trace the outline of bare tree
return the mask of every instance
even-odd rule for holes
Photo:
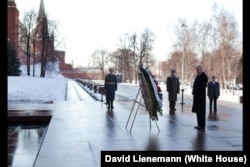
[[[41,18],[40,19],[40,23],[37,28],[39,29],[38,32],[40,33],[38,37],[40,41],[39,43],[38,41],[38,45],[40,45],[41,49],[40,55],[41,59],[41,71],[40,75],[41,77],[45,77],[47,68],[47,62],[55,62],[56,58],[54,42],[54,32],[56,31],[58,22],[54,21],[48,21],[47,17],[45,16]]]
[[[213,8],[214,13],[213,18],[213,37],[216,48],[219,52],[219,56],[221,60],[221,72],[222,84],[224,88],[226,88],[230,86],[234,81],[235,83],[236,76],[234,73],[234,68],[231,68],[234,66],[238,64],[241,54],[239,54],[239,50],[241,50],[238,38],[239,38],[239,34],[237,30],[237,23],[234,18],[233,15],[227,12],[222,8],[215,4]]]
[[[27,75],[30,75],[30,65],[31,61],[30,60],[32,53],[32,51],[35,52],[33,51],[35,50],[31,50],[32,46],[32,44],[35,45],[31,42],[34,40],[34,36],[36,35],[36,31],[35,30],[37,14],[34,9],[32,9],[29,11],[24,13],[24,14],[20,28],[21,33],[22,45],[25,48],[21,48],[25,50],[26,54],[26,61],[27,71]],[[34,46],[33,47],[34,49]]]
[[[32,44],[32,50],[33,64],[33,77],[35,77],[35,67],[37,54],[36,51],[36,37],[38,33],[36,28],[35,30],[34,28],[34,32],[33,32],[31,40]]]
[[[198,45],[198,50],[200,50],[201,54],[201,64],[205,65],[206,61],[204,61],[205,59],[205,55],[207,51],[208,53],[209,43],[209,39],[212,37],[208,34],[210,34],[211,28],[211,24],[208,22],[203,22],[203,23],[199,25],[198,30],[199,37],[197,39],[198,44],[197,47]]]
[[[41,71],[40,75],[41,77],[45,77],[46,70],[46,66],[49,56],[49,61],[54,62],[56,58],[56,56],[54,52],[54,33],[56,30],[58,23],[54,21],[47,20],[47,16],[42,11],[38,17],[38,15],[33,8],[29,11],[24,13],[23,19],[20,24],[21,43],[23,44],[19,46],[26,52],[27,75],[31,75],[30,74],[31,56],[33,59],[33,76],[35,76],[35,66],[38,57],[39,59],[40,57],[41,67]]]
[[[109,60],[110,66],[111,66],[115,67],[115,71],[118,73],[122,72],[123,70],[123,61],[122,61],[123,59],[121,51],[119,49],[109,54]]]
[[[147,28],[146,27],[141,35],[139,46],[139,65],[143,65],[141,64],[145,63],[147,67],[148,67],[151,62],[151,66],[154,61],[153,55],[151,53],[153,48],[154,36],[155,36],[153,32],[149,29]]]
[[[164,78],[168,78],[166,77],[168,76],[171,69],[176,69],[178,77],[179,76],[181,76],[181,71],[182,71],[181,67],[182,61],[182,54],[184,53],[177,51],[173,51],[175,52],[170,53],[169,58],[166,62],[163,63],[163,72],[164,70],[163,74],[165,74],[164,77]]]
[[[122,61],[123,59],[122,67],[123,81],[125,81],[127,77],[129,81],[132,82],[132,76],[130,72],[131,71],[130,64],[131,51],[130,48],[130,37],[128,33],[126,33],[124,34],[120,37],[118,46],[119,48],[120,53],[121,51],[122,57]]]
[[[191,82],[193,77],[194,77],[194,66],[199,62],[197,53],[195,52],[197,49],[197,38],[198,38],[196,30],[197,28],[197,24],[195,21],[194,23],[187,26],[186,20],[181,18],[180,17],[179,21],[175,27],[176,41],[174,44],[174,52],[179,53],[181,53],[181,60],[179,66],[180,68],[181,66],[181,81],[183,84],[189,82]]]
[[[137,53],[138,49],[138,38],[136,32],[134,32],[130,37],[130,45],[132,52],[132,61],[134,68],[133,77],[134,79],[136,85],[137,83],[138,77],[137,72],[138,74],[139,58],[139,57]]]
[[[163,63],[165,67],[163,70],[166,71],[171,67],[176,68],[178,72],[181,66],[182,68],[183,82],[188,82],[195,74],[194,68],[193,68],[196,63],[200,63],[204,64],[206,73],[211,76],[215,74],[220,81],[221,79],[222,87],[224,88],[228,88],[235,83],[238,82],[238,77],[242,72],[242,68],[239,67],[239,63],[241,67],[242,65],[241,61],[242,55],[242,37],[237,30],[237,23],[231,13],[227,12],[221,7],[220,7],[215,4],[213,8],[213,14],[211,18],[206,22],[199,24],[195,22],[187,26],[187,21],[184,19],[179,19],[177,26],[175,26],[176,41],[173,46],[173,51],[170,55],[170,57],[167,61]]]
[[[97,66],[100,70],[102,75],[102,79],[106,78],[105,77],[105,68],[107,64],[108,64],[110,60],[110,56],[107,51],[106,49],[103,49],[99,50],[95,50],[93,54],[92,53],[93,64]]]

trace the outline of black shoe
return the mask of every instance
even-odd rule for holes
[[[111,106],[112,110],[114,107],[115,106]]]
[[[196,126],[193,128],[200,130],[205,130],[205,127]]]
[[[195,126],[194,128],[199,130],[201,128],[199,126]]]

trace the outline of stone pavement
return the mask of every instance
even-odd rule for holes
[[[115,107],[113,111],[108,111],[105,104],[95,100],[91,97],[73,82],[69,82],[67,88],[67,101],[57,101],[52,104],[9,104],[7,109],[12,110],[32,109],[40,110],[47,109],[53,111],[51,119],[37,155],[33,166],[38,167],[76,167],[84,166],[99,167],[101,163],[101,150],[140,151],[154,150],[167,151],[243,151],[242,104],[233,104],[232,106],[238,105],[236,109],[232,107],[225,108],[226,112],[220,112],[219,110],[217,115],[211,115],[207,112],[207,127],[205,131],[199,131],[193,128],[196,126],[196,115],[190,112],[189,106],[182,109],[178,104],[176,114],[171,114],[164,112],[163,116],[159,116],[159,121],[150,121],[149,116],[145,108],[140,107],[132,128],[131,123],[135,113],[134,111],[126,129],[126,126],[133,102],[124,100],[121,98],[117,97],[114,103]],[[20,165],[26,159],[20,159]],[[167,102],[165,102],[165,112],[167,107]]]

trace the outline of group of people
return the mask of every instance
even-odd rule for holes
[[[217,99],[219,98],[220,94],[220,86],[218,81],[216,81],[216,77],[212,75],[212,79],[209,83],[207,74],[203,71],[203,67],[200,63],[196,67],[196,72],[197,74],[194,81],[192,88],[193,101],[192,112],[196,113],[197,119],[197,126],[193,127],[199,130],[203,130],[205,129],[206,121],[206,93],[209,98],[209,107],[211,113],[212,111],[212,106],[214,110],[214,114],[218,113],[217,112]],[[179,79],[176,75],[176,71],[177,70],[173,69],[171,71],[171,75],[167,77],[166,84],[166,89],[168,93],[168,97],[170,113],[174,113],[176,109],[177,94],[179,94],[180,90],[180,86]],[[117,89],[117,82],[116,75],[112,72],[114,72],[113,68],[109,68],[109,74],[105,75],[104,86],[106,90],[106,100],[107,108],[109,109],[114,109],[113,102],[115,98],[115,92]],[[206,88],[207,88],[207,92],[206,92]]]
[[[209,99],[210,104],[209,105],[210,112],[212,112],[212,105],[214,110],[214,114],[216,114],[217,110],[217,99],[219,98],[220,94],[220,86],[218,81],[216,81],[216,77],[212,75],[212,79],[209,83],[207,74],[203,71],[203,67],[200,63],[196,66],[196,70],[197,74],[192,87],[193,102],[192,111],[194,113],[196,113],[197,119],[197,126],[193,127],[199,130],[203,130],[205,129],[206,121],[206,93]],[[176,111],[175,107],[177,99],[177,95],[180,92],[179,79],[176,75],[176,72],[173,68],[171,71],[171,75],[167,77],[166,84],[168,95],[170,113]],[[207,89],[207,93],[206,91],[206,87]]]

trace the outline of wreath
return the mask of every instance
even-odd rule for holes
[[[158,116],[157,113],[159,113],[162,117],[162,93],[157,81],[150,71],[142,66],[140,67],[141,73],[141,90],[142,96],[144,100],[146,108],[149,112],[152,120],[158,120]]]

